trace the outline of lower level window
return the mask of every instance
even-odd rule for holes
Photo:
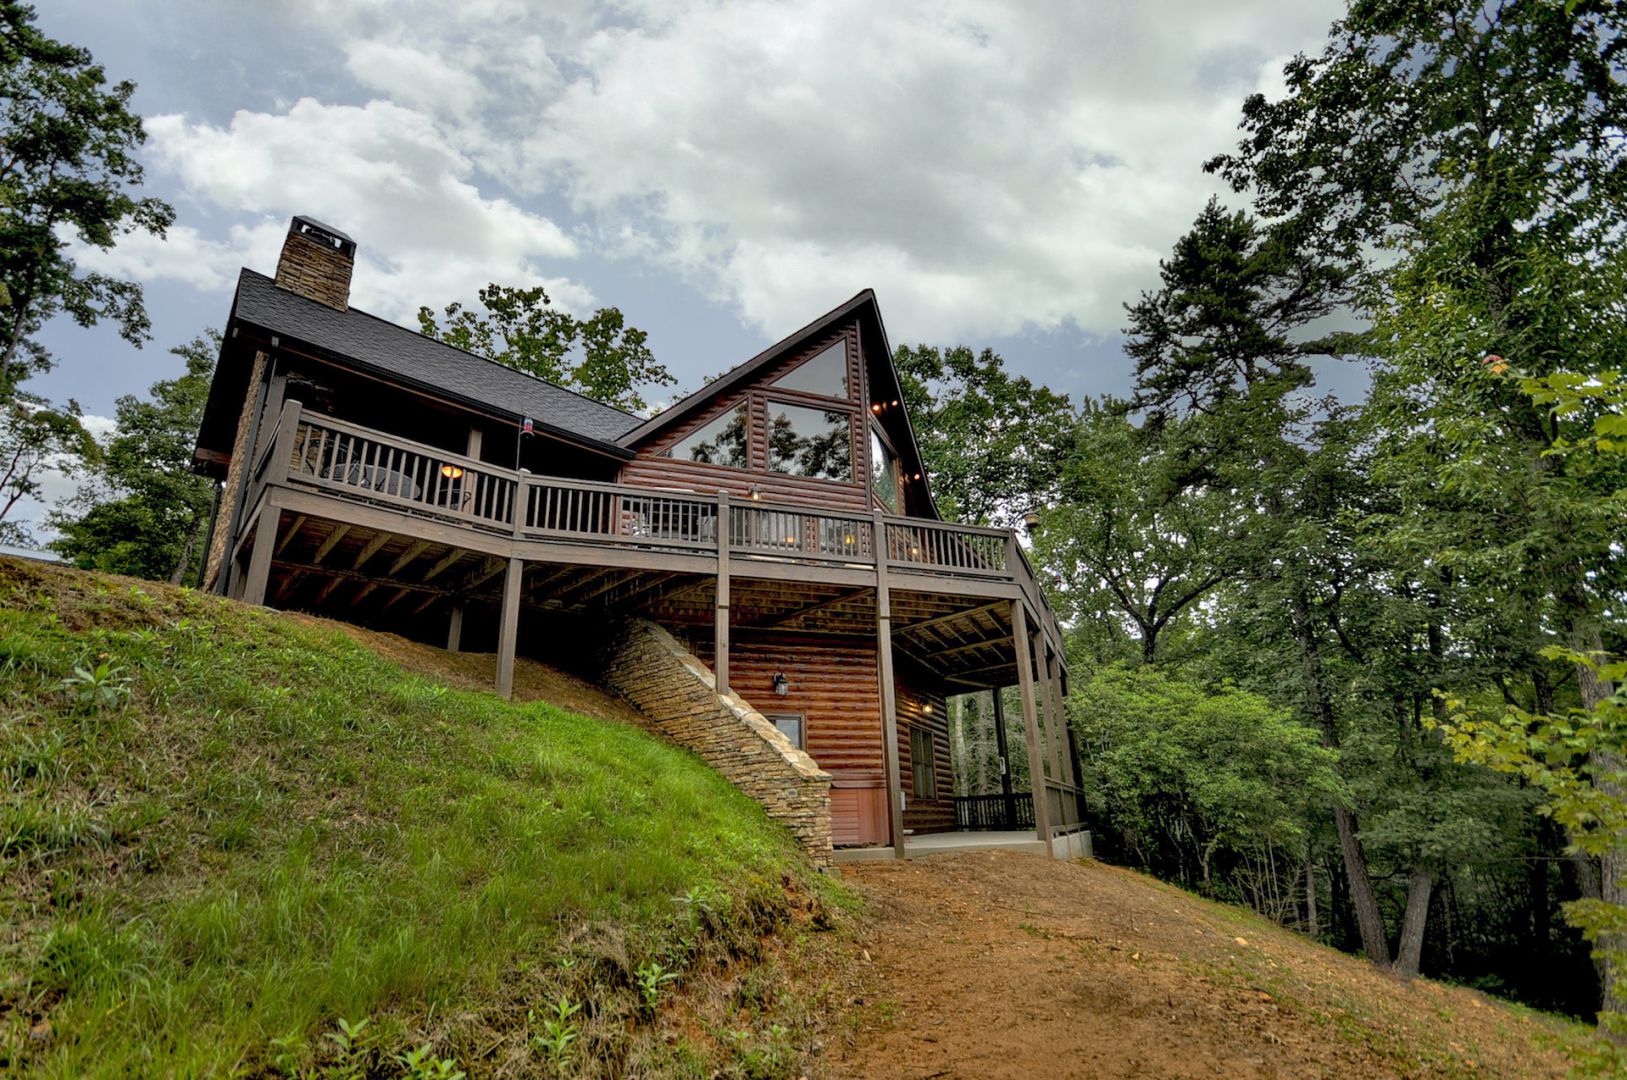
[[[768,714],[764,716],[798,749],[805,749],[804,732],[804,717],[800,714]]]
[[[936,799],[936,790],[934,760],[934,740],[933,733],[923,728],[911,727],[911,761],[914,797],[918,799]]]

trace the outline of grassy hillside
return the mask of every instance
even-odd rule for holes
[[[752,803],[694,759],[630,727],[536,703],[513,705],[404,670],[329,627],[150,584],[0,560],[0,1072],[62,1076],[305,1073],[353,1075],[534,1074],[777,1072],[795,1067],[814,1021],[753,966],[843,901]],[[693,1038],[658,1030],[686,987],[728,961],[739,996],[718,1002],[731,1021],[722,1035],[695,1021]]]

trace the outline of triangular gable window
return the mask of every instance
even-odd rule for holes
[[[804,392],[826,397],[847,399],[851,397],[845,336],[775,381],[776,387]]]
[[[714,419],[662,452],[663,456],[705,464],[744,469],[749,466],[748,449],[748,405],[743,403],[735,409]]]

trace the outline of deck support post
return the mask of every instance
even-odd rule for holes
[[[260,513],[246,572],[243,581],[240,599],[245,603],[261,606],[265,604],[270,569],[277,539],[277,532],[282,512],[274,494],[268,494]]]
[[[1004,712],[1003,697],[1003,688],[997,687],[991,690],[997,749],[1000,761],[1000,772],[1001,792],[1004,798],[1005,820],[1008,829],[1014,829],[1017,819]]]
[[[446,649],[451,652],[458,652],[461,648],[461,640],[465,609],[463,602],[454,602],[450,608]]]
[[[1015,600],[1012,605],[1013,640],[1024,718],[1025,738],[1029,762],[1030,782],[1033,795],[1037,837],[1049,847],[1051,834],[1049,807],[1039,737],[1036,705],[1034,655],[1030,643],[1026,605],[1022,600]]]
[[[714,649],[715,690],[720,694],[729,693],[730,613],[730,553],[731,547],[730,526],[731,510],[728,492],[720,491],[717,496],[717,562],[715,596]]]
[[[902,816],[902,790],[896,703],[896,689],[891,638],[890,587],[888,579],[888,554],[885,518],[878,510],[874,515],[872,544],[876,566],[877,646],[879,695],[881,710],[889,842],[897,859],[905,858],[905,840]]]
[[[1045,688],[1048,700],[1051,704],[1051,712],[1056,722],[1056,776],[1059,782],[1078,788],[1078,781],[1071,752],[1072,740],[1065,708],[1065,701],[1060,688],[1060,678],[1061,658],[1047,649],[1045,669]]]
[[[1042,684],[1040,688],[1045,699],[1048,748],[1052,765],[1052,775],[1058,783],[1072,783],[1064,766],[1064,750],[1066,721],[1060,698],[1056,693],[1054,661],[1053,654],[1042,631],[1038,636],[1039,651],[1043,661],[1041,668]]]
[[[523,560],[511,556],[505,573],[501,603],[496,678],[496,693],[506,699],[512,697],[515,658],[517,639],[517,628],[523,573]]]

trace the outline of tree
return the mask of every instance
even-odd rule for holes
[[[158,199],[133,195],[144,175],[134,153],[146,138],[140,117],[128,107],[135,85],[125,80],[111,85],[86,50],[54,41],[37,31],[33,7],[10,0],[0,0],[0,229],[0,400],[5,398],[25,375],[50,365],[51,357],[34,336],[47,320],[63,312],[85,327],[105,318],[117,322],[123,338],[139,346],[149,327],[139,284],[80,270],[67,253],[67,235],[98,248],[112,248],[120,235],[139,229],[162,237],[175,216],[171,207]]]
[[[1586,0],[1558,3],[1451,0],[1419,5],[1357,0],[1319,57],[1297,56],[1285,69],[1287,93],[1277,101],[1254,95],[1244,105],[1242,143],[1207,166],[1246,191],[1277,234],[1291,236],[1358,274],[1384,355],[1371,409],[1390,438],[1386,456],[1469,504],[1463,513],[1437,516],[1434,496],[1403,502],[1396,517],[1413,525],[1415,556],[1432,551],[1438,571],[1493,568],[1510,583],[1507,602],[1528,607],[1532,596],[1577,653],[1596,651],[1601,635],[1600,610],[1619,579],[1593,499],[1548,452],[1552,433],[1542,411],[1485,372],[1486,356],[1519,357],[1539,377],[1564,364],[1585,373],[1619,352],[1622,298],[1618,239],[1627,225],[1627,149],[1620,137],[1627,99],[1622,61],[1627,13],[1619,4]],[[1586,705],[1610,695],[1610,683],[1584,664],[1574,672]],[[1604,858],[1603,888],[1620,892],[1627,862],[1626,851]],[[1622,1005],[1607,968],[1606,1008]],[[1404,499],[1427,490],[1419,482],[1399,489]],[[1390,253],[1381,262],[1366,259],[1375,246]]]
[[[170,351],[185,363],[184,375],[152,384],[147,401],[127,394],[116,401],[117,428],[104,440],[98,462],[90,469],[91,480],[68,505],[53,513],[49,523],[63,535],[51,545],[78,566],[184,584],[195,583],[203,567],[198,555],[212,504],[212,482],[192,471],[192,450],[205,407],[221,337],[213,330]]]
[[[1034,547],[1039,564],[1056,585],[1053,598],[1074,609],[1075,621],[1091,616],[1133,626],[1143,664],[1155,663],[1164,631],[1240,568],[1231,546],[1241,532],[1241,516],[1229,493],[1187,476],[1190,464],[1183,454],[1186,444],[1179,420],[1137,429],[1116,402],[1087,403],[1078,425],[1075,446],[1062,472],[1060,503],[1045,515]]]
[[[1005,370],[1003,358],[988,348],[977,354],[967,345],[947,349],[921,345],[897,347],[893,360],[939,507],[954,521],[1012,525],[1027,512],[1055,502],[1061,469],[1072,443],[1073,412],[1067,397]]]
[[[95,440],[84,427],[78,403],[70,401],[66,409],[55,409],[36,396],[19,393],[0,405],[0,542],[26,545],[34,542],[30,531],[14,519],[6,519],[24,499],[37,499],[43,490],[41,476],[52,468],[71,475],[81,463],[94,462],[100,453]]]
[[[1205,687],[1153,668],[1109,666],[1082,682],[1069,699],[1086,771],[1086,782],[1123,838],[1149,868],[1206,893],[1244,900],[1259,911],[1282,920],[1295,908],[1293,890],[1306,855],[1309,823],[1314,811],[1332,801],[1339,787],[1332,751],[1320,746],[1317,732],[1294,721],[1288,711],[1236,686]]]
[[[523,288],[492,283],[481,289],[478,297],[485,312],[472,311],[456,301],[446,306],[442,317],[426,306],[419,309],[420,329],[425,335],[488,358],[525,373],[576,390],[592,398],[628,411],[641,411],[648,406],[638,389],[649,385],[668,386],[677,380],[653,357],[644,331],[628,326],[618,308],[601,308],[585,321],[554,307],[543,286]]]

